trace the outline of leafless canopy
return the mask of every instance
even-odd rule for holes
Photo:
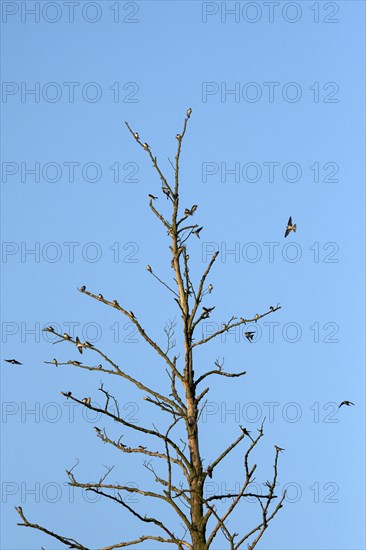
[[[254,437],[241,425],[232,443],[217,453],[217,457],[204,467],[200,449],[200,416],[205,405],[204,398],[209,391],[209,377],[241,378],[246,372],[227,372],[223,370],[223,361],[218,360],[202,374],[196,377],[193,367],[195,348],[206,344],[229,330],[252,322],[256,322],[280,309],[279,305],[249,318],[233,316],[225,321],[220,329],[206,337],[202,335],[201,322],[211,316],[214,307],[205,307],[205,298],[214,290],[208,279],[218,255],[214,253],[197,284],[191,279],[188,247],[191,239],[199,238],[202,228],[195,222],[197,206],[180,208],[180,160],[182,147],[192,110],[188,109],[181,132],[176,137],[177,145],[172,178],[165,176],[152,150],[126,122],[129,132],[148,157],[160,179],[164,208],[158,208],[154,195],[149,195],[149,207],[170,239],[171,265],[174,274],[172,282],[167,282],[155,273],[153,267],[147,266],[147,271],[173,295],[181,319],[182,349],[175,356],[177,323],[174,319],[165,326],[166,341],[162,344],[154,340],[135,314],[114,300],[110,300],[83,287],[79,289],[81,293],[114,309],[132,322],[143,339],[161,359],[168,375],[170,391],[168,395],[130,374],[99,348],[68,335],[56,333],[52,327],[45,328],[59,337],[59,341],[78,348],[81,353],[88,349],[87,357],[95,356],[99,365],[85,364],[82,360],[63,363],[56,360],[48,362],[57,366],[67,365],[123,378],[143,392],[143,399],[168,416],[165,430],[158,429],[154,423],[144,425],[131,423],[121,416],[116,398],[101,384],[99,388],[105,406],[94,406],[90,398],[74,396],[71,391],[61,392],[65,397],[90,409],[119,424],[125,433],[130,431],[144,438],[145,445],[129,446],[123,436],[116,440],[104,429],[95,428],[96,436],[118,452],[145,456],[144,464],[159,489],[155,491],[108,483],[109,468],[97,481],[85,483],[76,475],[75,468],[66,471],[70,485],[96,493],[125,509],[146,527],[147,533],[134,540],[111,541],[101,550],[109,550],[137,545],[149,540],[172,545],[180,549],[207,550],[211,548],[219,531],[223,534],[229,550],[237,550],[245,544],[249,550],[254,549],[273,518],[282,507],[286,494],[275,495],[280,448],[275,447],[272,478],[264,484],[264,492],[254,492],[250,489],[257,466],[252,460],[252,456],[263,435],[263,423]],[[219,493],[207,497],[205,485],[221,466],[225,469],[230,454],[234,449],[242,455],[243,477],[240,489],[234,493]],[[149,499],[157,499],[172,509],[177,519],[172,526],[168,524],[168,520],[148,515],[128,503],[124,497],[131,492],[140,495],[150,511]],[[241,533],[243,521],[235,528],[231,525],[233,512],[249,496],[258,502],[259,517],[254,527],[246,526],[246,533]],[[28,520],[21,507],[16,507],[22,521],[19,525],[39,530],[59,541],[69,548],[85,550],[89,547],[73,538],[60,534]],[[121,535],[128,539],[128,532]],[[88,544],[96,546],[92,539]]]

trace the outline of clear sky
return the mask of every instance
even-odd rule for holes
[[[166,157],[173,157],[187,107],[194,109],[183,148],[181,168],[182,206],[200,205],[194,217],[203,228],[200,241],[192,241],[191,260],[196,278],[205,268],[213,249],[222,251],[211,278],[214,289],[206,304],[216,306],[205,334],[233,315],[250,317],[280,302],[282,309],[254,327],[257,337],[251,345],[240,332],[212,342],[197,354],[195,371],[202,372],[224,357],[226,370],[247,370],[243,380],[213,380],[201,424],[203,456],[206,464],[237,436],[240,423],[255,431],[266,416],[264,444],[256,454],[259,484],[271,475],[274,443],[286,448],[280,459],[279,491],[289,488],[285,505],[257,547],[262,550],[364,550],[364,398],[365,394],[364,317],[364,50],[365,4],[361,1],[311,2],[105,1],[99,2],[2,2],[2,337],[1,391],[2,405],[2,507],[1,548],[5,550],[58,549],[64,547],[40,532],[18,527],[15,505],[22,505],[28,519],[96,548],[140,535],[142,526],[112,502],[94,502],[89,494],[68,490],[66,472],[79,458],[79,480],[98,480],[106,466],[116,465],[110,480],[140,485],[151,483],[140,457],[132,459],[101,443],[92,429],[95,424],[121,436],[113,425],[69,404],[59,392],[68,390],[101,404],[100,381],[116,396],[126,418],[143,424],[154,422],[153,410],[141,401],[143,395],[122,381],[69,367],[54,368],[43,361],[76,359],[74,350],[63,344],[55,345],[40,329],[51,324],[96,343],[129,372],[154,385],[164,384],[165,369],[121,315],[75,291],[82,283],[134,311],[148,332],[163,343],[165,322],[180,315],[169,293],[146,272],[148,262],[165,281],[171,280],[168,238],[148,209],[148,193],[159,194],[159,207],[168,208],[151,163],[126,130],[125,119],[149,143],[170,177],[172,172]],[[208,490],[232,490],[244,475],[240,454],[236,454],[215,476]],[[236,518],[236,530],[252,527],[257,505],[247,501]],[[290,214],[298,229],[284,241],[284,230]],[[151,503],[130,501],[144,513],[151,513]],[[214,550],[226,550],[227,542],[218,536]],[[3,360],[16,357],[23,365],[14,367]],[[357,406],[337,408],[347,398]],[[124,432],[129,443],[145,443]]]

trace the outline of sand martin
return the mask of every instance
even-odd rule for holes
[[[80,353],[82,354],[83,352],[83,346],[81,342],[80,341],[78,336],[76,336],[75,342],[79,352]]]
[[[248,341],[251,342],[252,342],[255,334],[255,332],[245,332],[245,336]]]
[[[343,401],[342,401],[339,406],[339,408],[344,405],[348,406],[355,405],[354,403],[347,400]]]
[[[199,238],[200,238],[199,232],[200,234],[201,230],[202,232],[203,226],[202,226],[197,229],[191,232],[195,235]]]
[[[293,224],[292,222],[292,218],[290,215],[286,229],[284,237],[286,238],[290,233],[291,231],[296,232],[296,228],[297,228],[296,224]]]
[[[23,364],[15,359],[7,359],[9,360],[4,360],[7,362],[14,365],[21,365]]]

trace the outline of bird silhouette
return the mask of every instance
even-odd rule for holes
[[[23,364],[15,359],[6,359],[8,360],[4,360],[7,362],[14,365],[21,365]]]
[[[251,342],[252,342],[255,334],[255,332],[251,332],[247,331],[249,332],[245,332],[245,336],[248,341]]]
[[[148,196],[152,202],[152,200],[156,200],[159,198],[151,194],[149,194]]]
[[[355,405],[354,403],[347,400],[345,400],[341,402],[339,406],[339,408],[344,405],[348,406]]]

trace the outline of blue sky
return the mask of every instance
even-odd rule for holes
[[[190,255],[196,280],[214,249],[221,252],[211,278],[214,289],[206,304],[216,306],[205,334],[233,315],[250,317],[280,302],[282,309],[255,327],[257,336],[250,345],[240,332],[212,342],[197,353],[196,372],[202,372],[223,356],[227,370],[247,370],[242,380],[213,380],[202,424],[202,452],[206,464],[237,436],[239,423],[255,430],[266,416],[265,439],[256,456],[259,484],[270,476],[274,443],[286,448],[280,460],[279,489],[289,488],[285,505],[257,547],[262,550],[360,550],[365,548],[364,530],[364,262],[364,3],[359,1],[319,2],[112,2],[100,2],[77,2],[73,8],[65,2],[2,2],[2,359],[17,358],[23,366],[1,365],[2,431],[2,511],[1,546],[4,550],[57,549],[63,546],[36,531],[18,527],[14,506],[21,504],[29,519],[95,548],[139,536],[142,527],[110,502],[92,502],[90,494],[70,493],[65,472],[79,458],[79,479],[99,479],[105,465],[114,465],[113,480],[125,483],[151,483],[139,457],[131,459],[102,444],[93,431],[94,424],[119,433],[103,419],[96,419],[79,407],[72,407],[59,392],[67,390],[100,403],[100,381],[117,397],[126,417],[141,423],[155,420],[140,393],[122,381],[67,367],[54,368],[43,361],[76,359],[65,345],[54,346],[41,329],[49,324],[91,340],[146,383],[165,386],[165,370],[123,317],[75,291],[81,284],[132,309],[154,337],[163,342],[165,322],[180,315],[168,292],[146,273],[146,263],[168,282],[171,275],[167,236],[148,209],[147,193],[159,194],[159,206],[166,209],[156,176],[144,152],[136,146],[124,125],[125,119],[149,143],[168,175],[172,174],[167,158],[175,155],[176,139],[188,106],[194,109],[184,144],[181,168],[182,206],[199,205],[196,222],[204,226],[201,240],[192,241]],[[243,477],[239,453],[217,474],[208,490],[231,490]],[[258,510],[248,501],[236,517],[237,524],[249,529]],[[283,234],[290,214],[299,230],[284,241]],[[354,408],[336,408],[344,398],[357,403]],[[218,536],[214,549],[225,549],[225,540]],[[125,434],[133,444],[145,443]]]

